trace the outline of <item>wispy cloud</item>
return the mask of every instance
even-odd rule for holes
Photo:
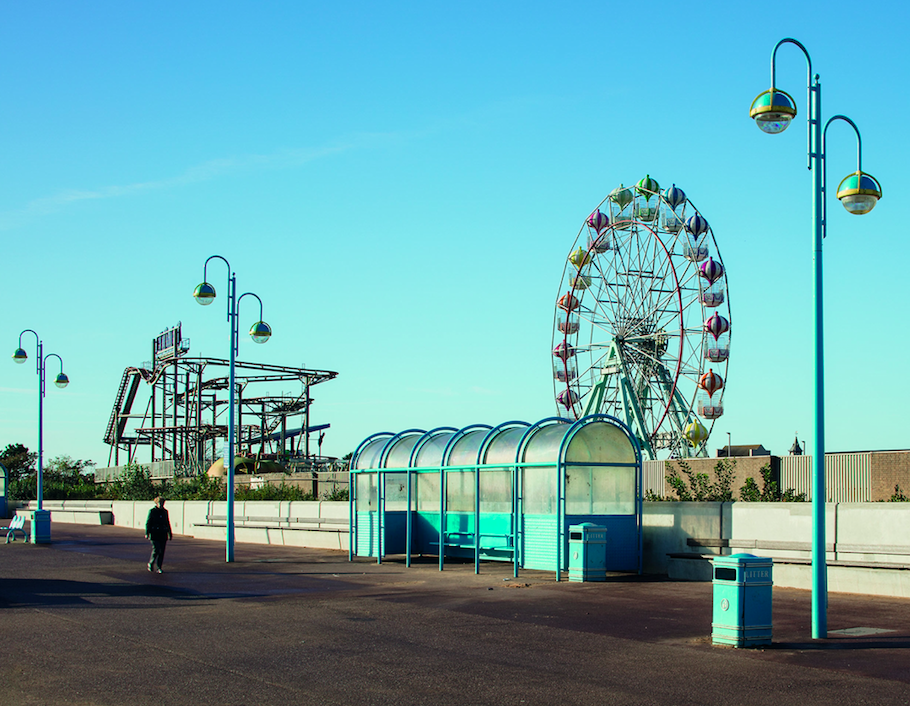
[[[85,201],[129,197],[148,192],[175,189],[220,178],[229,175],[258,170],[274,170],[291,168],[353,150],[380,148],[411,140],[425,138],[436,134],[476,128],[478,124],[501,120],[520,112],[528,102],[539,102],[541,97],[506,99],[482,106],[462,114],[448,115],[422,127],[384,132],[361,132],[322,146],[286,149],[266,154],[255,154],[214,159],[187,168],[180,174],[160,179],[121,185],[68,189],[29,201],[21,208],[0,212],[0,231],[8,230]]]
[[[214,159],[188,168],[181,174],[161,179],[122,185],[114,185],[91,189],[69,189],[47,196],[34,199],[21,208],[0,213],[0,230],[8,230],[40,217],[51,214],[83,201],[128,197],[148,192],[180,188],[189,185],[213,180],[227,175],[262,169],[269,170],[291,168],[356,148],[369,146],[386,141],[393,136],[364,134],[346,142],[315,148],[288,149],[269,154],[253,155]]]

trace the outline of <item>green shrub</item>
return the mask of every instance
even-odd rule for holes
[[[766,463],[760,469],[762,480],[762,486],[760,490],[755,480],[751,477],[747,478],[740,490],[740,500],[750,502],[804,502],[808,499],[805,493],[798,493],[791,487],[781,493],[778,483],[773,478],[770,464]]]
[[[332,490],[324,493],[323,494],[321,499],[328,501],[349,501],[349,489],[346,487],[337,487]]]
[[[732,459],[727,458],[718,460],[713,469],[715,477],[713,483],[707,473],[695,473],[688,462],[677,459],[675,467],[671,461],[664,462],[667,473],[665,478],[679,501],[717,501],[724,502],[732,500],[732,486],[736,461]]]
[[[315,496],[311,492],[304,493],[297,485],[286,485],[283,481],[279,486],[263,485],[255,489],[248,486],[238,488],[235,492],[235,500],[241,500],[296,501],[301,501],[316,500]]]
[[[125,466],[125,470],[102,490],[102,497],[114,500],[142,501],[154,499],[158,495],[167,496],[167,483],[155,484],[151,479],[149,467],[131,463]]]

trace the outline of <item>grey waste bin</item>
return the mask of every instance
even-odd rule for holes
[[[751,647],[771,644],[772,632],[772,578],[773,560],[744,553],[715,557],[713,561],[713,603],[712,643],[737,647]]]
[[[606,528],[590,523],[583,523],[569,526],[569,580],[577,582],[606,580]]]

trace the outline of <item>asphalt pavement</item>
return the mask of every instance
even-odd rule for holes
[[[616,574],[604,583],[556,582],[552,573],[525,571],[513,579],[510,563],[486,562],[475,576],[472,563],[450,563],[439,573],[436,558],[417,559],[409,569],[402,559],[349,561],[346,552],[237,543],[234,563],[224,562],[224,543],[178,536],[168,545],[163,575],[147,572],[150,545],[136,529],[54,523],[50,545],[0,544],[0,705],[122,705],[478,704],[603,705],[648,704],[749,705],[910,704],[910,600],[831,593],[828,608],[829,639],[811,640],[809,592],[775,587],[773,594],[773,645],[759,649],[736,649],[711,645],[712,585]]]

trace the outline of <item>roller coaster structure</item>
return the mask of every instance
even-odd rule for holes
[[[123,373],[103,440],[110,446],[109,463],[120,464],[120,451],[126,452],[127,462],[137,462],[140,449],[149,448],[151,461],[174,460],[178,468],[190,475],[204,472],[219,456],[218,441],[227,436],[229,361],[224,359],[186,356],[189,341],[184,338],[184,344],[173,348],[169,356],[156,355],[156,360],[145,367],[127,367]],[[310,433],[320,432],[319,443],[328,424],[312,426],[310,422],[311,390],[314,385],[336,378],[338,372],[236,361],[237,413],[236,447],[238,456],[246,455],[282,463],[317,460],[310,452]],[[301,383],[301,393],[251,394],[250,386],[271,387],[284,382]],[[133,412],[138,397],[146,398],[144,411]]]

